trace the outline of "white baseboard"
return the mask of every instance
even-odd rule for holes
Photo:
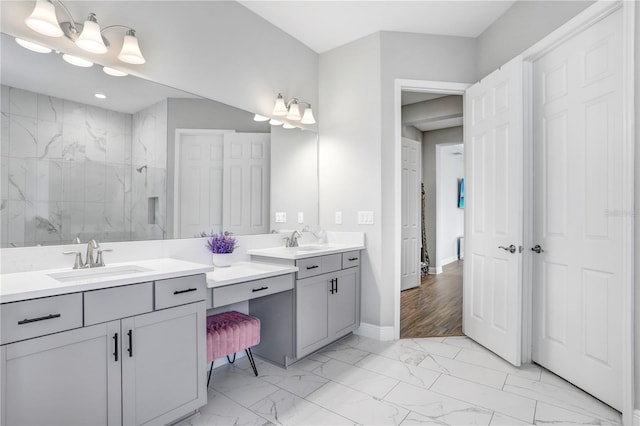
[[[384,327],[366,323],[361,322],[360,327],[353,332],[355,334],[374,339],[382,341],[389,341],[394,340],[394,326],[384,326]]]
[[[443,271],[442,266],[438,266],[434,267],[429,267],[428,273],[433,275],[436,274],[441,274]]]
[[[634,410],[633,419],[633,425],[636,426],[640,426],[640,409],[636,409]]]
[[[454,255],[441,261],[442,265],[443,266],[444,266],[457,261],[459,260],[457,256],[458,255]]]

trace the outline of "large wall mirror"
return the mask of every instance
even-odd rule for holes
[[[201,232],[228,230],[237,234],[264,233],[274,229],[318,224],[317,137],[315,133],[297,129],[272,131],[267,123],[254,121],[252,113],[132,76],[114,77],[104,74],[101,67],[81,68],[67,64],[57,53],[39,54],[20,47],[10,35],[2,34],[1,85],[2,117],[0,231],[2,247],[66,244],[78,236],[80,240],[119,241],[193,237]],[[274,212],[288,212],[290,220],[285,223],[274,223]],[[95,98],[101,92],[107,99]]]

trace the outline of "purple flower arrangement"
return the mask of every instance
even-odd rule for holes
[[[217,234],[212,234],[208,240],[206,245],[209,250],[213,253],[217,254],[232,253],[236,246],[237,241],[235,237],[232,236],[227,232],[223,233]]]

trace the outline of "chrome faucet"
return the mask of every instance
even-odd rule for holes
[[[294,230],[291,235],[287,240],[287,247],[298,247],[298,239],[302,236],[300,232],[298,230]]]
[[[99,249],[99,245],[95,239],[88,241],[84,267],[89,267],[89,268],[93,267],[98,266],[94,260],[93,251]]]

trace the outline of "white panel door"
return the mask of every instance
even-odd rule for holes
[[[237,234],[257,234],[269,232],[270,172],[270,134],[260,133],[225,133],[224,166],[223,223],[224,230]]]
[[[623,255],[622,226],[622,145],[621,12],[618,11],[564,43],[534,62],[533,74],[534,188],[534,244],[540,244],[542,252],[533,254],[534,325],[533,360],[616,408],[622,408],[622,262]]]
[[[516,366],[521,364],[522,316],[522,255],[520,249],[523,237],[523,81],[522,58],[517,57],[466,91],[464,116],[465,126],[465,252],[463,294],[463,331],[467,335]]]
[[[221,232],[223,224],[223,180],[224,138],[223,133],[214,134],[205,130],[202,134],[180,134],[179,148],[179,190],[176,195],[177,205],[174,210],[179,214],[178,224],[180,228],[176,230],[177,236],[183,238],[193,237],[203,232]]]
[[[421,231],[421,209],[420,205],[421,197],[421,143],[403,137],[402,142],[402,240],[401,263],[401,290],[412,288],[420,285],[421,273],[420,265]]]

